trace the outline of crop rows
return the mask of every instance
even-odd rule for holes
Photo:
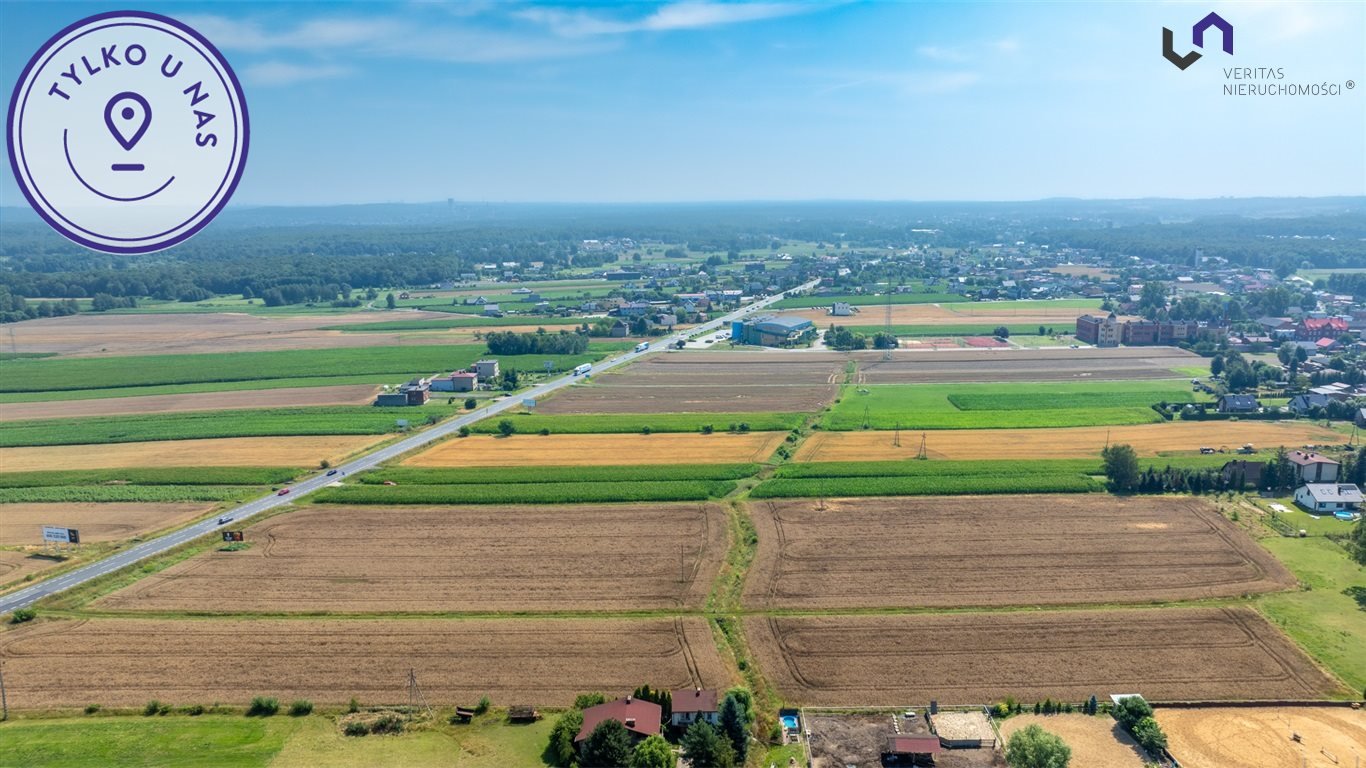
[[[497,483],[467,483],[444,485],[385,486],[369,484],[353,485],[324,489],[315,498],[320,503],[350,504],[481,504],[566,503],[649,501],[692,501],[724,496],[735,488],[734,481],[676,480],[672,481],[602,482]]]
[[[334,330],[348,332],[384,332],[451,329],[452,328],[470,328],[524,326],[543,326],[548,328],[558,326],[577,326],[583,324],[583,320],[567,318],[531,317],[514,317],[501,318],[485,317],[465,317],[445,319],[410,320],[348,324],[324,327],[320,330]],[[470,311],[473,307],[455,307],[452,311]],[[450,311],[437,307],[423,307],[431,311]]]
[[[42,471],[13,473],[0,473],[0,488],[25,488],[111,484],[150,485],[270,485],[286,482],[301,473],[302,469],[275,467],[177,467],[173,468],[140,468]]]
[[[1134,391],[1088,392],[1071,393],[1064,397],[1045,392],[976,394],[958,393],[948,395],[947,400],[960,410],[979,410],[1002,411],[1076,409],[1147,408],[1160,401],[1183,403],[1194,402],[1195,398],[1188,391],[1162,392],[1160,396],[1151,390]]]
[[[902,304],[953,303],[965,301],[965,297],[959,294],[935,293],[900,293],[889,296],[883,295],[836,295],[812,296],[784,299],[771,306],[775,309],[793,309],[827,307],[836,302],[847,302],[851,304],[865,306],[871,305]]]
[[[997,494],[1022,493],[1084,493],[1103,490],[1103,484],[1091,476],[1074,473],[1040,473],[1018,475],[838,477],[830,478],[781,478],[765,481],[751,491],[751,496],[757,498],[860,496]]]
[[[361,483],[374,484],[393,482],[399,485],[425,485],[504,484],[634,482],[644,481],[649,482],[699,480],[732,480],[752,476],[758,471],[758,464],[684,465],[521,467],[494,468],[478,467],[450,468],[420,468],[394,467],[366,473],[357,477]]]
[[[0,488],[0,503],[148,502],[234,501],[243,500],[262,493],[260,486],[178,485],[71,485],[67,486],[55,486]]]
[[[385,434],[397,430],[396,421],[401,418],[417,423],[427,415],[448,416],[454,409],[444,406],[429,406],[422,410],[407,408],[377,408],[369,406],[335,406],[327,407],[206,411],[160,414],[8,422],[0,433],[0,447],[44,446],[239,437]]]
[[[802,424],[804,416],[799,413],[730,413],[614,414],[569,414],[563,415],[517,414],[485,420],[473,426],[472,431],[483,434],[497,434],[501,420],[509,419],[519,433],[539,433],[543,428],[554,434],[638,433],[647,430],[663,433],[699,432],[709,425],[717,433],[730,431],[733,425],[737,430],[756,432],[776,432],[793,430]]]

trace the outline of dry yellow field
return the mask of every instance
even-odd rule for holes
[[[0,545],[42,545],[41,526],[51,525],[80,529],[82,541],[87,543],[128,539],[140,534],[187,522],[207,512],[216,505],[211,502],[167,503],[116,502],[112,503],[30,503],[0,504]]]
[[[931,459],[973,460],[992,459],[1051,459],[1096,457],[1107,442],[1131,444],[1141,457],[1171,451],[1194,451],[1203,446],[1234,449],[1248,442],[1260,449],[1343,442],[1344,435],[1306,422],[1176,422],[1131,426],[971,430],[933,430],[925,432],[927,453]],[[893,446],[894,433],[889,431],[816,432],[797,450],[795,461],[857,461],[914,459],[920,448],[919,434],[901,438],[901,446]]]
[[[344,405],[368,404],[378,390],[375,385],[361,384],[328,386],[155,395],[81,400],[65,400],[6,404],[0,411],[0,421],[118,415],[303,406]]]
[[[33,552],[17,550],[0,550],[0,585],[7,585],[0,589],[17,588],[25,584],[21,580],[28,576],[37,574],[49,568],[59,565],[61,561]]]
[[[1262,768],[1274,766],[1290,768],[1350,768],[1366,760],[1366,711],[1337,707],[1269,707],[1263,708],[1161,709],[1156,714],[1157,720],[1169,736],[1170,750],[1183,766],[1191,768]],[[1292,740],[1292,734],[1299,734],[1301,741]]]
[[[1112,718],[1073,714],[1045,716],[1025,714],[1006,719],[1000,723],[1001,738],[1008,740],[1012,734],[1030,725],[1038,725],[1046,731],[1059,736],[1073,750],[1069,768],[1141,768],[1145,765],[1144,752]]]
[[[787,433],[703,434],[697,433],[548,435],[517,435],[507,438],[488,436],[474,436],[449,440],[404,461],[404,465],[417,467],[607,465],[630,465],[694,463],[741,463],[765,461],[785,439]]]
[[[221,466],[284,466],[303,467],[316,466],[323,458],[334,463],[386,438],[382,436],[360,436],[219,438],[194,440],[139,442],[99,445],[50,446],[0,449],[0,466],[7,472],[39,471],[57,469],[71,470],[138,467]]]
[[[1021,324],[1042,324],[1069,330],[1074,326],[1076,318],[1084,314],[1099,311],[1074,308],[1030,306],[1013,308],[1006,302],[990,302],[967,306],[960,305],[955,309],[936,304],[901,304],[892,306],[892,323],[899,325],[948,325],[977,324],[988,325],[1008,323]],[[861,307],[861,313],[851,317],[835,318],[841,325],[881,325],[885,320],[885,305],[868,305]],[[811,319],[822,327],[833,321],[826,307],[783,312]]]

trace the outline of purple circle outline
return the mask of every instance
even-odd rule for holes
[[[129,10],[105,12],[84,18],[65,27],[41,45],[25,66],[16,82],[7,112],[7,147],[10,164],[21,192],[35,211],[56,231],[75,243],[99,252],[132,255],[157,252],[181,243],[198,233],[218,215],[234,193],[245,168],[249,145],[249,115],[244,93],[235,72],[220,51],[200,33],[181,22],[166,16],[150,12]],[[169,240],[140,246],[121,246],[91,241],[58,224],[34,199],[20,172],[13,139],[16,110],[21,90],[39,59],[62,38],[81,27],[95,22],[122,18],[142,19],[166,24],[187,34],[201,45],[215,59],[234,89],[242,119],[240,157],[226,192],[214,207],[194,226]]]
[[[176,225],[161,232],[137,238],[116,237],[111,235],[101,235],[75,223],[62,214],[56,205],[51,204],[36,183],[32,184],[34,193],[52,210],[54,215],[59,218],[73,229],[112,241],[135,241],[156,238],[179,229],[196,218],[205,217],[200,225],[205,224],[215,216],[220,206],[208,215],[204,217],[204,211],[208,209],[213,201],[220,193],[229,180],[229,176],[225,174],[210,200],[206,202],[188,218]],[[192,42],[170,31],[148,24],[128,22],[121,24],[110,24],[89,29],[84,31],[68,40],[58,49],[50,52],[43,64],[44,66],[59,51],[85,35],[106,29],[116,28],[121,26],[136,27],[142,27],[159,32],[165,33],[194,47]],[[91,191],[102,197],[110,198],[89,186],[77,175],[78,180]],[[196,49],[195,52],[212,65],[214,63],[204,51]],[[23,169],[29,179],[34,178],[27,165],[26,154],[23,163]],[[222,84],[227,88],[227,81],[220,72],[215,72]],[[27,93],[23,100],[23,105],[20,109],[21,114],[26,107],[27,99]],[[245,154],[243,154],[238,167],[244,167],[245,159]],[[236,133],[237,116],[233,114],[235,133]],[[188,231],[191,235],[197,232],[197,227]],[[35,83],[30,83],[28,89],[31,92]],[[223,201],[232,195],[230,189]],[[234,148],[238,142],[235,135],[234,142]],[[174,242],[180,242],[179,238]]]

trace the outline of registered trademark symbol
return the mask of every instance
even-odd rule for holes
[[[1345,84],[1347,89],[1354,89],[1356,83],[1352,80],[1348,80]]]

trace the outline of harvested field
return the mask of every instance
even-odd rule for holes
[[[891,383],[927,383],[1084,380],[1126,380],[1172,378],[1180,375],[1173,369],[1208,366],[1202,357],[1173,347],[1125,348],[1086,348],[1076,349],[1043,348],[1009,349],[972,349],[925,351],[911,351],[895,354],[893,360],[884,361],[879,353],[853,353],[853,357],[859,361],[858,383],[876,384]]]
[[[809,412],[819,410],[833,399],[843,378],[844,358],[827,355],[789,355],[760,353],[732,352],[654,355],[620,373],[609,373],[596,377],[592,384],[573,387],[537,405],[537,412],[549,414],[701,412],[705,413],[784,412]]]
[[[102,399],[30,402],[6,404],[0,411],[0,421],[16,421],[30,419],[119,415],[282,407],[368,404],[379,389],[371,384],[306,387],[121,397]]]
[[[746,463],[766,461],[787,436],[784,432],[760,433],[739,434],[719,433],[708,435],[688,433],[650,434],[515,435],[509,438],[479,435],[449,440],[403,461],[404,466],[429,467],[568,465],[594,466],[693,463]]]
[[[1277,707],[1273,708],[1157,709],[1156,718],[1169,737],[1169,749],[1182,765],[1192,768],[1265,768],[1269,766],[1284,766],[1288,768],[1347,768],[1366,760],[1366,712],[1345,707]],[[1292,734],[1300,734],[1301,742],[1292,741]]]
[[[213,439],[144,442],[94,446],[83,445],[0,448],[0,465],[8,472],[38,471],[59,468],[74,470],[107,468],[205,466],[316,466],[323,458],[335,463],[387,437],[380,435],[355,436],[217,438]]]
[[[320,705],[343,705],[354,696],[367,705],[408,703],[406,685],[409,669],[415,667],[424,695],[433,706],[468,704],[487,694],[496,703],[567,707],[581,691],[629,691],[645,679],[662,688],[729,687],[734,681],[718,655],[706,619],[691,617],[654,619],[271,620],[52,619],[28,623],[0,633],[0,658],[4,659],[10,707],[24,709],[82,706],[96,701],[106,707],[139,707],[154,698],[175,705],[226,703],[243,706],[255,695],[275,696],[284,702],[304,697]]]
[[[17,503],[0,505],[0,546],[42,544],[41,526],[48,525],[79,529],[83,543],[125,540],[141,534],[181,524],[197,518],[213,508],[212,504],[194,503]]]
[[[707,504],[655,504],[516,507],[364,508],[306,508],[247,528],[246,537],[253,548],[236,552],[209,552],[140,581],[99,601],[102,608],[147,611],[205,610],[219,612],[526,612],[636,610],[701,607],[726,551],[726,517],[722,508]],[[241,587],[224,593],[225,582]]]
[[[1086,458],[1098,456],[1106,442],[1130,444],[1140,456],[1153,456],[1167,452],[1196,452],[1202,446],[1234,449],[1248,442],[1262,448],[1343,443],[1343,435],[1307,421],[1176,422],[1155,424],[1064,428],[931,430],[925,433],[927,454],[930,459],[984,460]],[[920,450],[920,440],[903,438],[899,447],[892,444],[894,435],[886,431],[834,432],[815,432],[799,447],[794,460],[804,462],[914,459]]]
[[[1249,607],[987,613],[880,615],[837,617],[746,617],[745,631],[757,662],[786,699],[810,706],[892,706],[936,700],[949,705],[986,703],[1012,695],[1024,701],[1052,698],[1077,701],[1112,691],[1137,691],[1151,700],[1224,700],[1321,698],[1341,693],[1340,685],[1325,675],[1283,635]]]
[[[391,317],[396,313],[358,312],[345,314],[291,315],[267,318],[244,313],[198,313],[105,315],[90,313],[33,320],[15,326],[15,350],[22,352],[53,352],[68,356],[100,356],[218,352],[259,351],[402,345],[406,343],[432,343],[431,334],[409,341],[411,334],[392,333],[352,334],[336,330],[324,331],[319,327],[364,323]],[[448,317],[442,313],[404,312],[401,317],[408,320]]]
[[[35,575],[60,564],[62,561],[35,553],[16,550],[0,550],[0,584],[12,583],[15,588],[23,584],[22,579],[30,575]]]
[[[1160,601],[1226,597],[1291,588],[1296,580],[1279,562],[1206,502],[1187,498],[1032,495],[1028,496],[876,498],[782,501],[750,504],[759,537],[758,553],[745,587],[745,601],[753,609],[796,609],[1009,606]],[[1116,579],[1115,572],[1142,572],[1143,579]]]
[[[1142,768],[1146,764],[1144,750],[1111,718],[1072,714],[1043,716],[1026,714],[1012,717],[1000,722],[999,727],[1002,739],[1008,741],[1010,735],[1030,725],[1038,725],[1045,730],[1062,738],[1072,751],[1072,758],[1068,768]]]

